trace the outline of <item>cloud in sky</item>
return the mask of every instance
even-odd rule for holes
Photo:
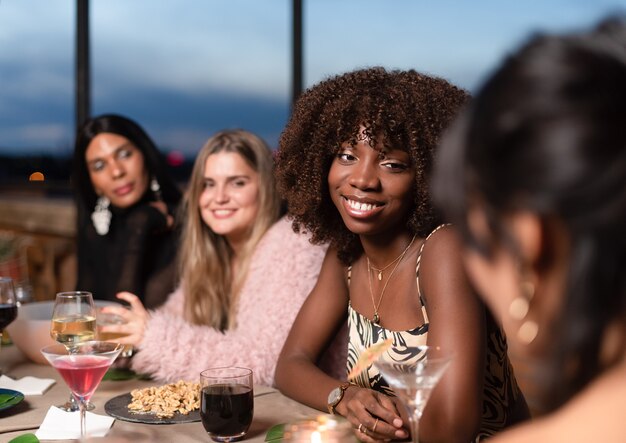
[[[212,132],[227,127],[243,127],[257,132],[274,145],[289,115],[291,61],[291,0],[104,0],[91,2],[92,62],[92,112],[124,112],[145,126],[161,146],[175,146],[192,156]],[[587,26],[608,12],[626,9],[626,0],[527,0],[523,2],[496,0],[439,0],[435,2],[407,0],[304,0],[305,86],[309,86],[330,75],[366,66],[381,65],[391,68],[413,68],[448,79],[472,91],[503,56],[536,30],[561,30]],[[58,152],[71,150],[74,114],[73,51],[75,1],[0,0],[0,151],[55,148]]]

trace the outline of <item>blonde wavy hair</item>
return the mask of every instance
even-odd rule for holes
[[[257,244],[266,232],[278,219],[280,211],[280,201],[274,182],[272,153],[266,143],[259,137],[244,130],[226,130],[217,133],[207,141],[197,156],[182,207],[183,226],[179,259],[179,270],[185,297],[184,313],[186,320],[193,324],[210,326],[222,331],[233,328],[236,323],[235,314],[239,293],[247,275],[251,257]],[[204,222],[201,217],[199,201],[204,185],[204,171],[207,157],[220,152],[238,153],[251,168],[257,172],[259,178],[258,213],[250,230],[249,238],[237,258],[237,270],[235,274],[232,265],[233,251],[225,238],[213,232]]]

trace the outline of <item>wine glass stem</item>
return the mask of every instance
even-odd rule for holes
[[[81,438],[84,438],[86,435],[86,406],[85,402],[81,399],[77,399],[78,403],[79,403],[80,413],[80,422]]]
[[[411,417],[410,420],[412,438],[412,442],[415,443],[419,443],[419,418],[415,412]]]

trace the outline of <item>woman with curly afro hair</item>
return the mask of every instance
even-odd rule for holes
[[[382,68],[370,68],[332,77],[309,89],[298,99],[292,116],[281,137],[278,154],[277,183],[293,218],[294,230],[310,232],[313,242],[330,244],[317,284],[299,313],[277,364],[276,382],[281,391],[303,403],[347,417],[360,440],[370,442],[409,437],[407,414],[375,367],[370,366],[346,382],[326,374],[315,364],[348,320],[348,371],[353,369],[364,349],[389,339],[394,343],[383,357],[411,363],[420,357],[411,347],[425,345],[440,347],[453,354],[453,361],[432,396],[420,422],[419,439],[425,441],[468,442],[484,438],[528,416],[527,406],[513,376],[503,336],[467,282],[460,255],[461,242],[452,228],[442,224],[431,204],[428,181],[439,136],[469,98],[466,92],[441,79],[411,71],[388,71]]]

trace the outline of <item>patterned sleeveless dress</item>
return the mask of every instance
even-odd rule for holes
[[[491,316],[487,314],[487,342],[481,428],[475,440],[477,442],[491,436],[511,424],[513,411],[519,400],[524,402],[507,355],[507,344],[502,332]],[[393,343],[386,356],[380,357],[400,362],[414,362],[420,357],[405,351],[409,347],[426,345],[429,323],[425,303],[419,288],[419,268],[424,245],[433,234],[444,225],[441,225],[428,235],[422,244],[417,258],[416,271],[417,286],[423,317],[426,323],[407,331],[394,331],[383,328],[358,312],[349,304],[348,328],[349,334],[347,369],[349,373],[365,349],[390,337]],[[359,386],[372,389],[390,395],[394,395],[392,390],[373,364],[351,381]],[[348,285],[350,281],[351,269],[348,268]]]

